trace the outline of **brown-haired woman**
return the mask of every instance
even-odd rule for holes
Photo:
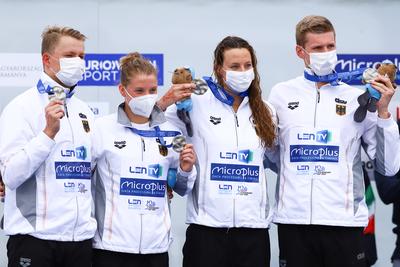
[[[252,46],[243,38],[228,36],[219,43],[214,52],[214,70],[216,81],[209,77],[204,77],[209,89],[204,95],[192,95],[193,107],[189,113],[193,126],[193,136],[188,139],[195,146],[198,160],[196,164],[198,175],[192,192],[188,194],[187,209],[187,221],[189,225],[183,250],[183,266],[188,267],[206,266],[211,267],[232,267],[236,266],[261,267],[269,266],[270,258],[270,250],[268,228],[272,218],[273,211],[267,196],[267,182],[263,165],[264,153],[274,144],[275,132],[272,108],[262,100],[259,75],[257,69],[257,60]],[[177,118],[175,104],[166,111],[167,119],[185,132],[185,125]],[[168,99],[162,98],[157,105],[162,108],[171,104]],[[172,95],[172,88],[166,95]]]
[[[168,168],[177,168],[176,183],[174,189],[178,194],[183,195],[190,190],[193,185],[196,175],[194,164],[196,157],[192,145],[186,145],[180,154],[170,149],[173,136],[180,135],[179,129],[152,113],[154,104],[157,99],[157,72],[153,65],[137,53],[131,53],[121,59],[121,81],[119,85],[119,91],[124,101],[118,108],[118,112],[97,120],[93,132],[92,158],[97,165],[94,176],[95,186],[95,215],[98,227],[94,238],[93,267],[116,267],[133,266],[168,267],[168,249],[172,239],[170,231],[171,224],[166,187]]]

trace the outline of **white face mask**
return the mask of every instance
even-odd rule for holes
[[[228,87],[232,90],[237,93],[241,93],[247,91],[251,83],[254,79],[254,72],[253,68],[243,72],[239,71],[236,71],[226,70],[226,81],[225,81]]]
[[[152,111],[157,100],[158,96],[157,94],[150,94],[137,97],[133,97],[128,93],[126,89],[125,88],[126,93],[131,97],[131,99],[128,104],[132,112],[137,115],[147,118],[149,118]]]
[[[327,75],[332,73],[337,63],[337,57],[336,50],[320,53],[309,53],[310,59],[310,64],[309,66],[313,71],[316,75],[321,76]]]
[[[85,71],[85,61],[82,59],[78,57],[74,57],[72,58],[61,58],[59,59],[60,65],[60,70],[56,73],[56,77],[65,85],[69,87],[76,85],[77,83],[83,79],[83,75]]]

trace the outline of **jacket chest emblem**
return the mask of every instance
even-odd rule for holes
[[[85,114],[81,113],[79,113],[79,116],[81,120],[84,131],[88,133],[89,132],[90,132],[89,120],[88,122],[87,117]]]
[[[295,102],[289,102],[288,104],[288,108],[292,110],[293,110],[299,107],[299,101]]]
[[[212,124],[216,125],[220,123],[221,123],[221,117],[218,117],[210,116],[210,120],[209,120]]]
[[[336,114],[340,116],[342,116],[346,114],[346,107],[347,101],[345,100],[343,100],[339,98],[335,98],[336,106]]]
[[[119,149],[121,149],[125,147],[126,147],[126,141],[114,141],[114,146]]]

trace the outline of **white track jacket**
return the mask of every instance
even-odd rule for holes
[[[397,144],[399,140],[398,127],[392,119],[383,119],[377,118],[377,114],[369,112],[363,122],[359,123],[355,122],[353,118],[354,113],[358,106],[357,98],[365,91],[342,83],[337,86],[325,85],[318,89],[314,83],[307,80],[303,76],[277,84],[270,93],[269,100],[276,110],[278,120],[280,153],[280,160],[277,191],[276,196],[276,212],[274,222],[289,224],[305,224],[343,226],[366,226],[368,221],[368,211],[364,196],[365,192],[363,177],[361,155],[361,145],[365,146],[367,152],[372,159],[376,159],[376,168],[387,175],[392,175],[396,173],[398,168],[394,156],[399,153]]]
[[[90,133],[94,119],[93,114],[89,107],[75,96],[66,99],[66,109],[68,114],[61,119],[61,127],[54,140],[43,133],[46,124],[45,115],[45,108],[49,102],[47,93],[40,93],[36,86],[18,96],[5,107],[0,119],[0,163],[1,171],[6,188],[6,193],[4,209],[4,230],[7,235],[28,234],[41,239],[60,241],[79,241],[93,238],[96,227],[96,221],[91,216],[91,146]],[[60,86],[43,72],[41,79],[45,87]]]
[[[192,95],[193,107],[189,114],[193,124],[193,137],[189,138],[189,142],[194,144],[198,159],[196,167],[199,174],[197,178],[192,192],[188,194],[187,207],[187,223],[199,224],[211,227],[234,227],[267,228],[272,219],[273,210],[269,203],[267,186],[268,182],[263,166],[263,159],[265,151],[261,146],[261,142],[256,133],[252,120],[252,114],[249,103],[249,99],[246,95],[235,114],[231,105],[222,102],[216,96],[225,97],[215,85],[209,83],[214,89],[214,93],[210,89],[203,95]],[[166,111],[167,120],[178,126],[185,133],[185,127],[181,120],[177,117],[175,104]]]
[[[166,121],[160,124],[153,124],[153,117],[151,124],[132,124],[123,109],[123,104],[118,107],[118,112],[96,120],[93,138],[93,159],[97,164],[94,176],[94,182],[95,216],[99,225],[92,245],[96,248],[120,252],[141,254],[162,253],[167,251],[172,240],[171,231],[171,221],[166,189],[168,168],[178,168],[177,179],[174,189],[179,195],[184,195],[192,189],[196,175],[195,166],[190,173],[179,169],[179,154],[168,147],[167,154],[162,155],[156,137],[149,137],[141,136],[133,132],[132,128],[144,131],[154,131],[156,125],[162,131],[180,131],[175,127]],[[166,144],[170,145],[173,137],[164,137]]]

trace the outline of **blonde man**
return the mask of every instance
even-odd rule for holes
[[[67,266],[81,267],[91,266],[92,239],[96,228],[96,222],[91,216],[91,192],[90,188],[91,166],[91,145],[89,136],[93,120],[93,114],[87,105],[74,96],[75,87],[83,76],[85,64],[83,59],[85,36],[78,31],[68,27],[49,27],[42,34],[42,59],[44,71],[35,85],[11,101],[5,108],[0,118],[0,167],[7,194],[5,198],[4,213],[4,231],[10,237],[7,244],[8,266],[54,267]]]
[[[332,24],[327,18],[320,16],[307,16],[298,23],[296,29],[296,54],[305,64],[304,75],[288,81],[277,84],[270,93],[269,100],[276,110],[278,120],[280,155],[280,170],[278,178],[276,211],[274,221],[278,226],[278,231],[281,266],[292,267],[310,267],[365,266],[365,255],[362,241],[362,232],[368,221],[368,210],[365,199],[361,157],[360,150],[362,143],[370,157],[376,160],[376,167],[384,173],[395,174],[398,169],[396,162],[391,160],[397,154],[398,132],[396,123],[392,120],[387,108],[394,91],[388,78],[378,77],[371,85],[383,94],[378,104],[378,114],[368,112],[366,119],[359,124],[353,120],[354,113],[358,105],[357,99],[364,91],[335,80],[329,80],[337,62],[335,31]]]

